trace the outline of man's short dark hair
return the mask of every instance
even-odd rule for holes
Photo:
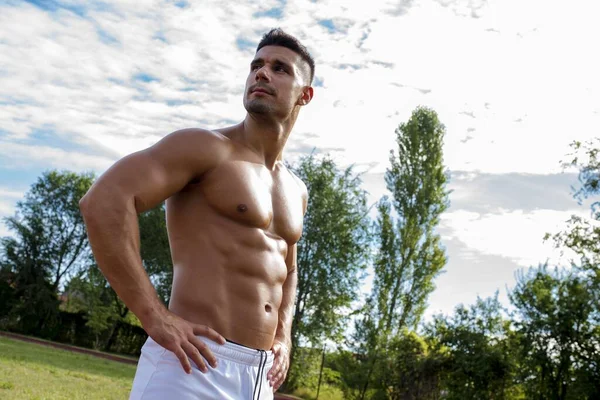
[[[314,77],[315,63],[305,46],[300,43],[298,39],[289,34],[285,33],[281,28],[275,28],[264,34],[260,42],[257,47],[256,52],[258,52],[262,47],[272,45],[285,47],[299,54],[304,61],[310,66],[310,79],[309,83],[311,85]]]

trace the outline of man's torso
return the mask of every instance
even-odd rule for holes
[[[303,199],[304,191],[303,184],[282,165],[278,164],[273,171],[268,170],[248,148],[232,141],[226,159],[199,179],[191,183],[167,201],[167,224],[173,260],[173,287],[169,309],[191,322],[208,325],[228,339],[252,348],[269,349],[272,345],[278,322],[278,311],[282,296],[282,286],[287,276],[288,270],[285,262],[289,247],[299,240],[302,230],[304,203]]]

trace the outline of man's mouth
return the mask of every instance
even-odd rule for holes
[[[253,89],[251,93],[261,93],[268,94],[270,95],[271,93],[265,89],[263,88],[256,88],[254,89]]]

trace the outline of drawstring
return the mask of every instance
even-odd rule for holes
[[[260,355],[259,368],[257,375],[257,382],[255,386],[253,397],[255,400],[259,400],[260,398],[260,394],[262,387],[262,377],[264,373],[264,369],[266,365],[267,359],[268,358],[265,350],[258,350]],[[263,353],[264,355],[264,362],[263,359]],[[258,388],[258,395],[257,392],[257,386]]]

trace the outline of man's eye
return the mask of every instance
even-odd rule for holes
[[[277,66],[273,69],[275,69],[275,71],[281,72],[285,72],[285,69],[281,66]]]

